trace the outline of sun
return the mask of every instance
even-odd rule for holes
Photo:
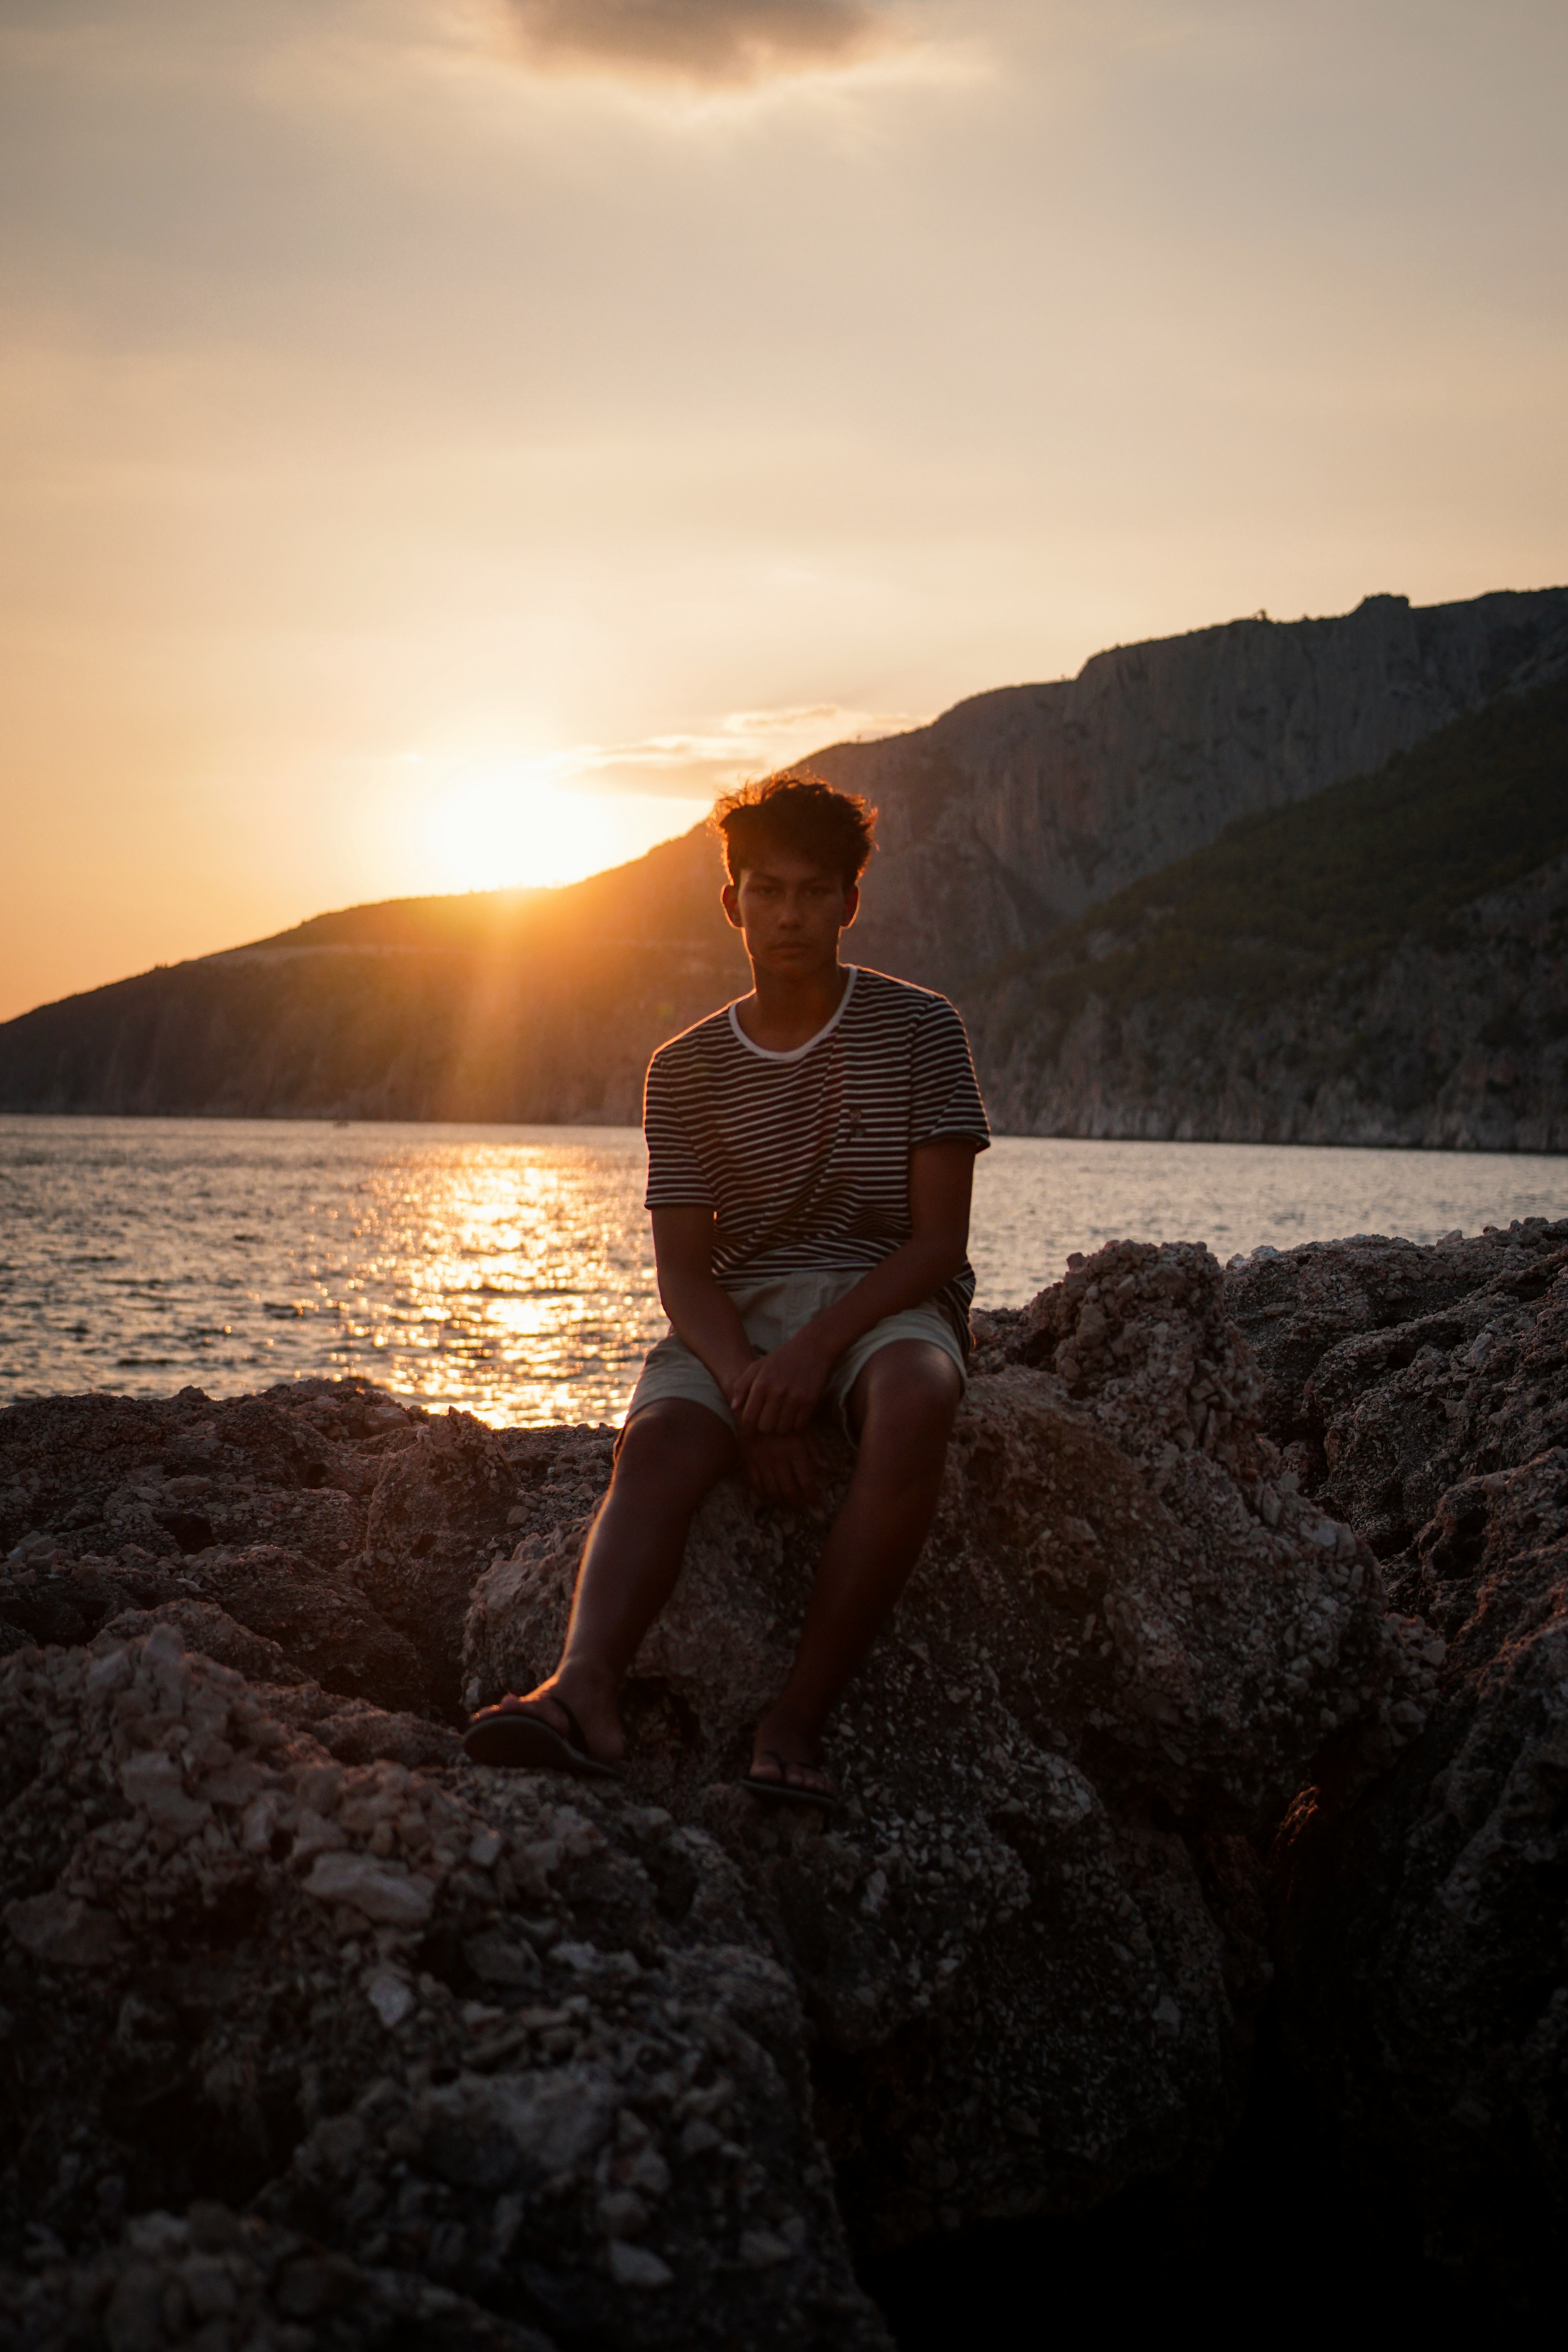
[[[435,870],[431,878],[448,889],[550,886],[575,880],[616,861],[619,845],[616,814],[604,796],[564,790],[522,762],[506,767],[471,771],[451,780],[426,807],[422,831]]]

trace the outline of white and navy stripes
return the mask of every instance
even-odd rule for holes
[[[806,1045],[783,1055],[758,1047],[746,1037],[731,1005],[659,1047],[647,1075],[644,1123],[649,1154],[647,1207],[701,1205],[716,1212],[714,1270],[721,1282],[740,1285],[805,1269],[868,1270],[910,1237],[908,1183],[910,1150],[948,1137],[987,1148],[989,1132],[963,1024],[950,1002],[939,994],[867,969],[852,967],[835,1016]],[[966,1343],[974,1278],[968,1263],[938,1297]]]

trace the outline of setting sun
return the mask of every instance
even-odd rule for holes
[[[657,842],[686,829],[701,813],[701,803],[661,796],[621,796],[574,791],[552,781],[545,761],[518,761],[467,771],[437,786],[424,809],[421,843],[432,860],[429,880],[443,888],[460,889],[557,886],[637,856]]]

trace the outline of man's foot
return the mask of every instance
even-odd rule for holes
[[[472,1718],[462,1745],[470,1760],[486,1765],[565,1771],[578,1777],[618,1780],[624,1777],[624,1736],[613,1708],[583,1701],[583,1718],[553,1678],[523,1697],[510,1693],[496,1705],[480,1710]]]
[[[741,1786],[764,1801],[813,1807],[828,1813],[837,1810],[840,1801],[831,1778],[815,1762],[791,1757],[777,1748],[758,1747]]]

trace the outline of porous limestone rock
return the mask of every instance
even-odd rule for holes
[[[0,2270],[0,2345],[5,2352],[42,2352],[56,2346],[106,2347],[108,2352],[161,2352],[182,2344],[200,2352],[243,2347],[246,2352],[395,2352],[415,2344],[424,2352],[557,2352],[541,2332],[486,2310],[468,2296],[415,2273],[362,2265],[342,2253],[328,2253],[309,2238],[208,2200],[194,2200],[187,2217],[155,2210],[134,2218],[118,2242],[72,2264],[48,2231],[37,2230],[29,2248],[31,2273]]]
[[[14,1627],[0,1706],[5,2007],[14,2020],[8,2095],[32,2132],[5,2179],[4,2242],[32,2245],[36,2280],[9,2282],[0,2312],[53,2292],[99,2314],[153,2292],[132,2227],[215,2196],[243,2215],[249,2260],[341,2263],[342,2327],[379,2328],[397,2299],[447,2293],[557,2342],[862,2346],[883,2340],[846,2255],[991,2217],[1084,2209],[1149,2176],[1202,2175],[1240,2106],[1251,2022],[1268,1973],[1256,1848],[1328,1748],[1364,1784],[1418,1738],[1435,1673],[1428,1624],[1386,1612],[1376,1559],[1258,1429],[1261,1399],[1213,1259],[1196,1246],[1114,1244],[1018,1312],[985,1318],[927,1555],[834,1729],[830,1758],[848,1801],[834,1822],[764,1810],[737,1789],[755,1716],[785,1670],[823,1526],[721,1483],[699,1515],[677,1601],[643,1649],[627,1694],[632,1777],[610,1790],[466,1765],[450,1727],[458,1707],[532,1681],[553,1663],[583,1533],[610,1474],[607,1431],[488,1432],[459,1415],[431,1421],[351,1382],[217,1406],[191,1391],[158,1406],[62,1401],[0,1414],[1,1613]],[[404,1706],[384,1644],[378,1689],[329,1688],[322,1611],[350,1579],[353,1607],[417,1651],[429,1704]],[[351,1560],[260,1532],[307,1493],[363,1512],[363,1549]],[[310,1591],[258,1629],[236,1616],[261,1553],[268,1576]],[[205,1527],[179,1526],[163,1486],[200,1475]],[[128,1491],[142,1517],[113,1549],[105,1507]],[[829,1507],[849,1465],[828,1447]]]
[[[829,1750],[848,1805],[826,1835],[799,1822],[770,1828],[735,1787],[757,1713],[784,1679],[823,1526],[809,1516],[755,1506],[736,1482],[721,1484],[698,1515],[675,1601],[642,1646],[626,1693],[637,1792],[712,1831],[751,1878],[819,2030],[823,2108],[856,2241],[879,2245],[994,2215],[1087,2205],[1141,2176],[1206,2162],[1236,2114],[1248,2015],[1266,1970],[1248,1895],[1247,1835],[1279,1814],[1327,1737],[1352,1735],[1368,1769],[1417,1728],[1430,1680],[1424,1632],[1388,1619],[1374,1561],[1348,1528],[1303,1501],[1257,1423],[1250,1370],[1225,1319],[1221,1270],[1200,1246],[1122,1244],[1101,1251],[1021,1313],[986,1318],[931,1542],[894,1622],[838,1716]],[[531,1685],[555,1662],[585,1520],[531,1532],[475,1587],[464,1668],[470,1704]],[[840,1458],[826,1491],[830,1510],[846,1474]]]
[[[395,1709],[423,1707],[427,1696],[419,1651],[376,1613],[355,1578],[365,1533],[365,1502],[386,1469],[385,1454],[416,1441],[417,1424],[405,1411],[362,1382],[311,1382],[277,1388],[264,1396],[214,1401],[191,1389],[171,1399],[50,1398],[14,1407],[0,1421],[0,1652],[26,1642],[80,1643],[121,1611],[203,1602],[258,1637],[280,1643],[294,1668],[346,1695]]]
[[[226,2347],[395,2342],[399,2319],[431,2325],[419,2342],[658,2346],[885,2346],[881,2324],[854,2284],[810,2105],[805,2026],[796,1989],[756,1930],[746,1885],[712,1840],[654,1808],[599,1798],[541,1776],[343,1766],[281,1717],[271,1691],[185,1648],[166,1622],[126,1641],[107,1630],[89,1647],[18,1651],[0,1669],[0,1911],[7,2038],[0,2237],[43,2265],[37,2280],[0,2279],[0,2342],[50,2343],[74,2310],[86,2344]]]
[[[1381,1558],[1402,1557],[1450,1485],[1464,1474],[1522,1463],[1546,1447],[1568,1442],[1568,1392],[1561,1378],[1562,1318],[1568,1301],[1568,1223],[1532,1219],[1468,1238],[1456,1234],[1429,1248],[1374,1235],[1258,1255],[1232,1265],[1226,1300],[1258,1363],[1265,1423],[1313,1496],[1356,1526]]]
[[[361,1575],[366,1592],[388,1621],[413,1637],[425,1659],[436,1704],[455,1711],[464,1622],[474,1580],[539,1506],[583,1500],[569,1474],[585,1454],[598,1475],[594,1488],[607,1480],[611,1434],[581,1431],[497,1433],[467,1413],[450,1412],[441,1420],[427,1421],[379,1479],[370,1506]]]
[[[1397,1603],[1425,1626],[1439,1693],[1425,1727],[1382,1778],[1347,1777],[1331,1748],[1293,1808],[1277,1843],[1275,1935],[1289,2047],[1340,2162],[1379,2229],[1414,2250],[1485,2279],[1503,2306],[1553,2308],[1568,2230],[1568,1225],[1532,1221],[1425,1249],[1371,1237],[1246,1262],[1232,1274],[1230,1301],[1271,1361],[1271,1411],[1321,1500],[1356,1517],[1381,1551]]]

